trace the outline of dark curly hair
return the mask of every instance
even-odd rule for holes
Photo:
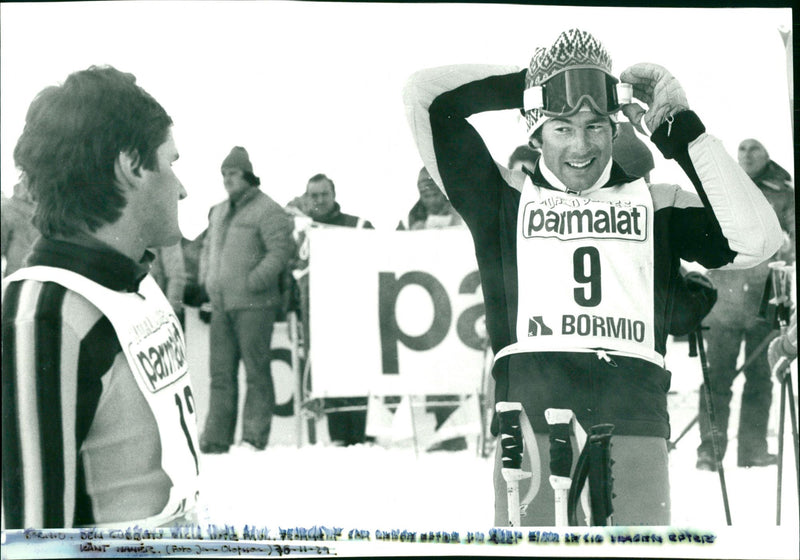
[[[119,220],[127,201],[115,175],[115,163],[121,152],[131,155],[135,163],[135,172],[158,169],[157,148],[166,141],[172,120],[160,104],[136,83],[135,76],[108,66],[93,66],[87,69],[70,74],[62,85],[47,87],[36,96],[29,107],[23,132],[14,150],[15,164],[27,175],[29,188],[37,204],[33,221],[43,236],[70,235],[87,230],[93,232],[105,224]]]

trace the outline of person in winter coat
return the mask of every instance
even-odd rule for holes
[[[370,222],[359,217],[341,212],[340,206],[336,199],[335,183],[324,174],[319,173],[313,176],[308,180],[304,197],[305,201],[304,205],[307,215],[313,219],[315,223],[335,226],[350,227],[361,227],[370,229],[374,227]]]
[[[495,402],[519,403],[530,420],[538,452],[538,465],[526,454],[520,466],[537,476],[518,482],[522,503],[532,490],[536,495],[519,517],[522,526],[554,525],[554,491],[548,481],[550,473],[547,409],[569,409],[584,430],[603,423],[614,424],[612,443],[614,523],[621,525],[670,525],[670,505],[667,443],[669,424],[666,399],[671,377],[664,364],[674,285],[681,259],[708,267],[752,267],[770,256],[780,245],[780,226],[763,194],[691,111],[680,83],[663,67],[649,63],[636,64],[614,77],[610,57],[604,46],[588,32],[572,29],[560,34],[551,48],[537,48],[527,69],[489,65],[464,65],[420,70],[411,76],[403,93],[408,119],[425,166],[467,224],[474,242],[486,311],[486,324],[494,354]],[[676,185],[652,184],[630,174],[611,159],[619,111],[687,172],[696,194]],[[511,171],[495,161],[469,117],[480,112],[522,109],[532,143],[543,152],[534,171]],[[495,525],[506,526],[510,518],[500,452],[495,463]],[[616,86],[619,81],[632,85],[632,97],[619,99]],[[647,111],[632,99],[648,104]]]
[[[436,186],[427,170],[423,166],[419,172],[417,184],[419,195],[419,199],[409,212],[408,221],[410,230],[443,228],[464,225],[463,221],[442,192]]]
[[[777,464],[777,455],[768,452],[767,437],[768,421],[772,398],[772,381],[765,348],[767,341],[775,335],[774,327],[769,319],[759,315],[762,298],[770,272],[769,261],[782,260],[788,263],[794,262],[796,237],[794,191],[790,174],[770,158],[762,143],[754,139],[744,139],[738,147],[738,162],[774,209],[784,236],[783,246],[770,260],[745,270],[710,270],[707,274],[718,290],[718,299],[707,319],[707,356],[710,374],[710,389],[715,415],[720,460],[724,457],[728,443],[728,427],[732,394],[731,387],[734,381],[741,344],[745,344],[745,360],[754,358],[744,371],[745,381],[741,398],[737,439],[737,465],[741,467],[761,467]],[[715,471],[717,466],[713,450],[712,431],[702,387],[699,400],[699,419],[701,442],[697,450],[697,469]]]
[[[243,147],[235,146],[221,164],[221,171],[228,199],[211,208],[200,267],[200,277],[212,304],[210,331],[210,363],[211,389],[208,414],[199,446],[204,453],[226,453],[232,444],[237,420],[239,363],[244,362],[247,390],[242,418],[242,438],[244,443],[260,450],[267,447],[275,403],[274,388],[271,373],[271,342],[273,326],[282,303],[278,280],[295,254],[292,222],[281,206],[259,189],[260,179],[254,175],[248,153]]]
[[[308,180],[305,193],[289,202],[287,207],[294,213],[310,217],[313,221],[309,227],[344,227],[374,229],[371,222],[357,216],[343,213],[336,199],[335,184],[327,175],[320,173],[314,175]],[[325,407],[333,410],[326,414],[330,439],[334,443],[347,446],[366,442],[366,397],[336,397],[325,399]],[[304,336],[307,348],[311,347],[309,323],[310,315],[308,261],[301,264],[306,268],[295,273],[300,291],[302,321],[304,326]],[[314,258],[308,254],[308,241],[303,232],[299,254],[307,258]],[[335,410],[348,408],[352,410]]]
[[[0,243],[2,250],[2,256],[6,259],[4,275],[10,275],[24,265],[25,259],[30,252],[35,242],[39,236],[39,232],[32,222],[35,206],[27,187],[24,174],[19,183],[15,185],[12,197],[8,199],[2,198],[2,210],[0,214],[0,228],[2,232],[2,239]]]
[[[187,278],[184,256],[181,241],[177,244],[165,247],[153,248],[155,258],[151,266],[150,273],[166,296],[173,308],[182,325],[184,324],[184,310],[183,306],[184,294]]]

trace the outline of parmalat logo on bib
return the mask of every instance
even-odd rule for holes
[[[144,337],[130,344],[129,351],[134,360],[138,372],[151,392],[156,392],[178,380],[188,370],[184,340],[178,324],[172,320],[164,323]]]
[[[578,197],[570,199],[562,199],[554,206],[551,199],[540,202],[529,202],[525,207],[522,224],[522,233],[525,238],[555,237],[561,239],[596,238],[614,238],[635,241],[644,241],[647,237],[647,209],[644,205],[630,206],[618,205]]]

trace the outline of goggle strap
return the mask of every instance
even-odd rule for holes
[[[533,86],[524,90],[523,99],[523,107],[525,112],[535,109],[542,109],[544,105],[543,94],[543,90],[541,86]]]

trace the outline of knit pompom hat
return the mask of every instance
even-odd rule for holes
[[[535,86],[540,86],[555,75],[569,68],[597,68],[612,76],[612,60],[605,47],[588,32],[577,29],[571,29],[561,33],[550,48],[537,47],[531,59],[525,82],[525,89]],[[547,119],[540,109],[532,109],[524,112],[529,135],[533,134]]]
[[[248,153],[245,148],[239,146],[235,146],[221,164],[221,168],[237,168],[243,171],[252,173],[253,169]]]

